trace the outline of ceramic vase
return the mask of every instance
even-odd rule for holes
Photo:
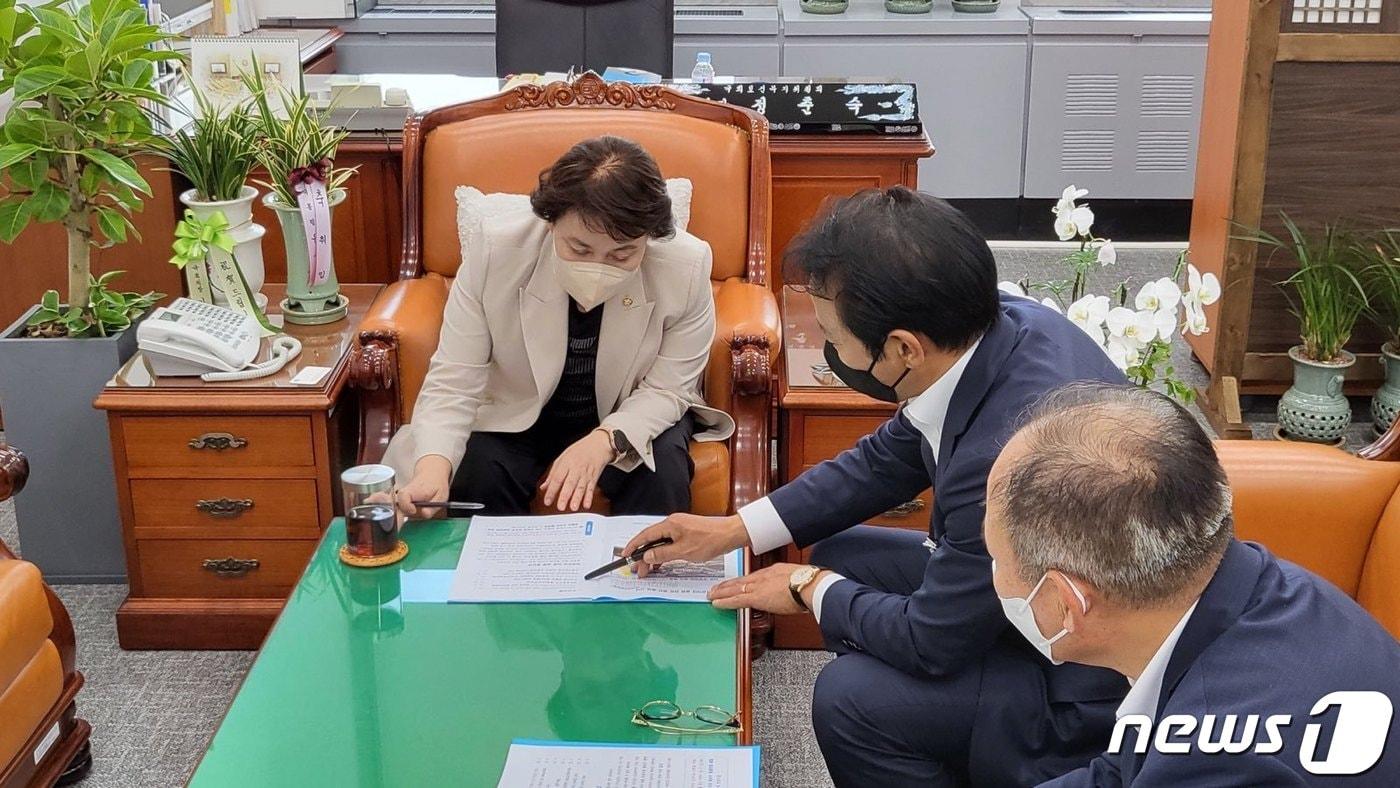
[[[1355,363],[1355,356],[1343,351],[1340,360],[1333,362],[1319,362],[1304,357],[1301,345],[1288,350],[1294,369],[1294,383],[1280,399],[1277,411],[1279,426],[1283,437],[1294,440],[1322,443],[1339,443],[1352,419],[1350,403],[1342,393],[1345,371]]]
[[[838,14],[846,11],[849,4],[848,0],[801,0],[800,4],[801,12],[815,14]]]
[[[1371,405],[1371,414],[1373,419],[1376,436],[1384,435],[1400,413],[1400,353],[1398,348],[1387,342],[1381,349],[1381,355],[1378,361],[1382,365],[1385,375],[1385,381],[1372,398]]]
[[[348,301],[340,292],[333,261],[326,281],[315,285],[308,284],[310,264],[305,232],[299,209],[294,205],[288,206],[280,201],[274,191],[264,197],[263,204],[275,212],[282,229],[286,249],[287,271],[287,296],[280,306],[286,322],[303,325],[317,325],[335,322],[346,317]],[[330,192],[329,203],[332,215],[336,207],[346,199],[346,193],[342,188]]]
[[[952,0],[952,6],[954,11],[968,13],[992,13],[998,10],[999,6],[1000,0]]]
[[[224,201],[203,201],[196,199],[197,190],[191,189],[180,194],[178,199],[199,219],[204,220],[216,212],[222,212],[227,220],[235,245],[232,255],[219,249],[210,249],[211,263],[231,258],[235,260],[259,306],[265,309],[267,298],[260,292],[265,280],[265,270],[261,242],[266,231],[264,227],[252,221],[252,205],[259,192],[253,187],[245,184],[236,199]],[[215,304],[228,306],[227,294],[211,281],[211,288]]]
[[[886,10],[892,13],[911,14],[916,14],[929,13],[932,8],[932,0],[885,0],[885,6]]]

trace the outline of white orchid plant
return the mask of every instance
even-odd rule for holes
[[[1029,298],[1037,291],[1051,294],[1040,302],[1061,313],[1087,334],[1136,385],[1156,388],[1185,403],[1194,400],[1195,390],[1178,378],[1171,361],[1172,341],[1179,331],[1200,335],[1208,331],[1204,308],[1220,298],[1220,283],[1214,274],[1202,274],[1189,262],[1186,250],[1180,254],[1171,274],[1143,284],[1129,306],[1129,282],[1121,282],[1110,297],[1085,292],[1089,272],[1115,264],[1118,256],[1111,240],[1093,235],[1094,214],[1087,204],[1078,204],[1089,193],[1072,185],[1065,189],[1053,210],[1055,231],[1062,242],[1077,240],[1080,248],[1065,258],[1073,277],[1032,284],[1028,281],[999,283],[1002,290]]]

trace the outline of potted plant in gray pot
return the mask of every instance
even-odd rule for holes
[[[56,581],[111,581],[124,577],[124,564],[106,420],[91,404],[109,377],[135,350],[135,325],[162,294],[119,292],[110,287],[119,272],[91,275],[90,250],[123,242],[133,230],[128,214],[142,208],[142,195],[151,192],[131,160],[153,137],[149,103],[164,103],[164,97],[152,88],[156,62],[179,55],[148,48],[168,37],[150,23],[137,0],[94,0],[70,11],[55,4],[6,6],[0,30],[0,93],[13,91],[13,101],[0,128],[0,166],[4,179],[0,209],[0,241],[11,242],[32,222],[62,222],[67,236],[67,299],[54,290],[0,335],[0,403],[4,406],[7,437],[24,445],[36,470],[31,490],[16,502],[23,554]]]
[[[1368,263],[1361,271],[1368,298],[1367,317],[1382,333],[1386,340],[1380,350],[1380,361],[1385,374],[1385,380],[1372,399],[1371,410],[1376,435],[1385,434],[1400,412],[1400,228],[1381,232],[1363,244],[1359,252]]]
[[[1351,405],[1343,393],[1344,372],[1355,363],[1354,355],[1343,349],[1369,300],[1358,276],[1356,244],[1347,232],[1335,224],[1324,225],[1319,235],[1309,238],[1286,213],[1281,218],[1289,237],[1285,240],[1258,229],[1251,239],[1292,256],[1299,266],[1298,271],[1279,284],[1289,296],[1293,314],[1299,319],[1302,343],[1288,350],[1294,369],[1294,383],[1280,399],[1277,409],[1280,438],[1340,445],[1352,418]]]

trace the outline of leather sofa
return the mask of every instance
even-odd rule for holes
[[[458,185],[472,185],[484,192],[530,193],[540,173],[576,142],[605,133],[637,141],[655,157],[665,177],[686,177],[694,183],[689,232],[710,243],[713,253],[712,286],[717,310],[717,330],[703,384],[707,404],[731,413],[738,426],[730,441],[690,444],[696,468],[692,485],[693,512],[711,515],[726,514],[768,493],[770,467],[769,424],[772,404],[771,367],[781,347],[779,310],[767,280],[770,227],[770,169],[767,122],[753,111],[687,96],[664,87],[607,83],[591,72],[570,83],[520,87],[494,97],[441,108],[410,118],[404,131],[403,244],[398,279],[381,293],[361,325],[352,362],[352,381],[361,391],[360,462],[378,462],[397,427],[409,420],[439,336],[444,306],[460,261],[454,192]]]
[[[1400,452],[1367,450],[1368,459],[1325,446],[1277,441],[1218,441],[1217,450],[1233,489],[1237,537],[1266,545],[1275,555],[1302,565],[1332,582],[1369,611],[1393,635],[1400,639],[1400,544],[1400,462],[1376,460],[1400,460]]]
[[[36,566],[20,560],[0,541],[0,788],[70,784],[85,776],[91,765],[89,742],[91,725],[76,716],[75,696],[84,683],[83,675],[74,669],[75,635],[68,613],[54,593],[44,583]],[[18,451],[0,444],[0,501],[6,500],[22,488],[28,476],[28,464]]]

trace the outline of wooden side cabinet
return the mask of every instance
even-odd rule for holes
[[[871,433],[892,416],[896,406],[859,394],[836,381],[824,384],[812,367],[824,365],[822,336],[808,296],[785,287],[781,296],[784,325],[783,369],[779,376],[780,433],[783,447],[779,458],[779,483],[787,483],[809,468],[852,447],[861,437]],[[811,615],[775,616],[773,643],[775,648],[823,649],[821,632]],[[928,531],[932,490],[926,490],[917,497],[869,520],[868,524]],[[806,564],[811,551],[787,544],[777,561]]]
[[[350,300],[350,317],[329,326],[286,326],[303,344],[302,354],[274,376],[248,381],[204,384],[199,378],[155,378],[143,353],[138,353],[119,371],[95,403],[108,413],[130,589],[117,614],[118,642],[126,649],[258,649],[340,503],[336,477],[353,459],[359,415],[347,395],[350,347],[356,327],[380,288],[376,285],[347,285],[342,288]],[[289,379],[310,365],[331,369],[316,385],[294,386]],[[275,316],[282,289],[269,286],[269,313]]]

